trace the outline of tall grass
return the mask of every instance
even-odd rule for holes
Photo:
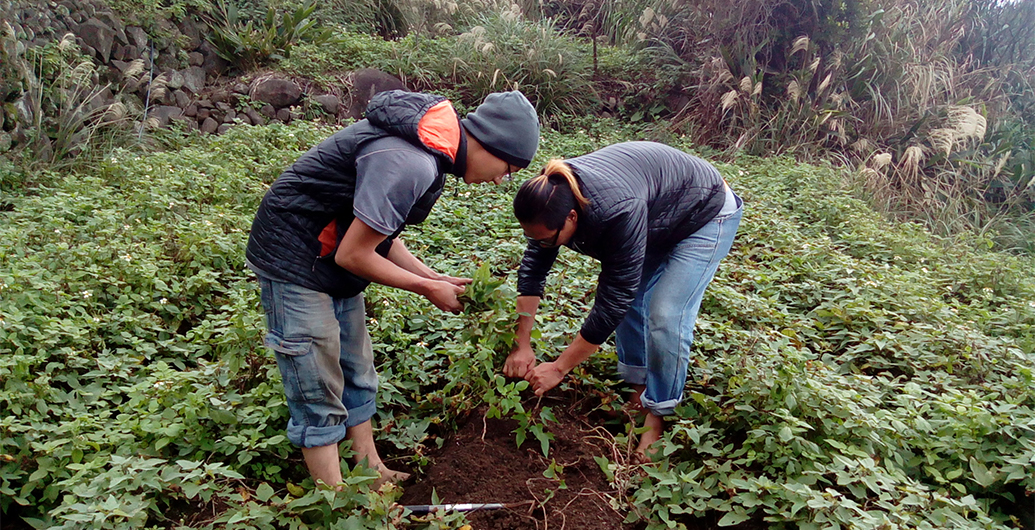
[[[529,22],[513,9],[485,17],[454,41],[452,67],[447,77],[450,81],[463,84],[473,98],[479,100],[491,92],[520,89],[527,95],[542,115],[555,117],[564,114],[584,115],[595,101],[595,95],[589,87],[589,70],[585,52],[575,41],[559,32],[552,20],[546,19],[539,22]]]
[[[659,1],[643,7],[642,16],[633,24],[644,44],[693,69],[683,86],[690,102],[674,116],[674,128],[714,148],[757,155],[790,153],[805,157],[832,157],[857,168],[875,204],[886,213],[922,219],[938,231],[952,233],[967,230],[991,231],[1032,211],[1031,185],[1035,172],[1030,163],[1035,124],[1035,26],[1024,22],[1035,19],[1035,0],[1004,3],[993,0],[878,0],[846,3],[760,0],[739,2],[698,1],[690,5]]]
[[[66,170],[71,166],[88,164],[100,158],[113,147],[131,142],[131,116],[138,110],[111,85],[102,83],[95,64],[81,53],[72,34],[66,34],[61,40],[38,47],[28,48],[23,55],[12,55],[7,58],[13,63],[21,63],[16,70],[22,77],[21,82],[25,89],[18,117],[19,127],[25,139],[9,156],[18,160],[28,169]],[[131,76],[142,71],[141,63],[134,63],[126,75]],[[4,32],[4,39],[14,38],[9,32]]]

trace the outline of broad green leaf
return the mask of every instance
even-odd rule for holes
[[[729,511],[717,523],[719,527],[731,526],[739,524],[750,519],[750,516],[745,513],[734,511]]]
[[[980,486],[987,487],[995,483],[998,473],[990,471],[985,465],[978,461],[974,457],[970,457],[970,467],[973,474],[973,478]]]
[[[267,483],[263,481],[256,489],[255,493],[255,497],[261,502],[267,502],[275,493],[274,489]]]

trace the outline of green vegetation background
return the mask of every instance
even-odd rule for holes
[[[743,158],[719,168],[746,200],[747,212],[736,246],[706,296],[686,402],[666,439],[663,462],[638,479],[612,463],[602,463],[633,504],[654,509],[629,512],[659,527],[717,509],[730,524],[754,516],[806,527],[989,527],[1005,524],[1035,486],[1030,470],[1035,457],[1033,367],[1035,296],[1031,259],[977,249],[981,242],[952,243],[932,236],[917,225],[888,223],[842,187],[836,170],[779,159]],[[66,528],[191,527],[294,527],[303,521],[383,523],[387,499],[366,494],[370,473],[355,469],[349,488],[332,499],[348,510],[329,511],[331,492],[309,489],[299,457],[282,435],[287,416],[275,364],[261,345],[263,326],[257,288],[243,261],[247,231],[261,195],[283,167],[333,129],[304,123],[297,126],[241,127],[219,138],[192,137],[181,147],[147,155],[117,151],[93,170],[67,175],[13,199],[0,228],[0,355],[3,513]],[[508,208],[515,184],[474,188],[452,181],[428,222],[407,232],[411,248],[439,270],[471,276],[482,263],[508,283],[481,291],[481,311],[446,316],[410,292],[374,287],[367,294],[370,325],[382,379],[378,431],[397,457],[419,466],[461,414],[485,401],[500,402],[517,391],[497,385],[499,365],[507,346],[514,275],[524,242]],[[591,303],[594,264],[564,252],[540,317],[539,355],[556,355]],[[583,152],[638,135],[634,130],[603,120],[592,130],[545,134],[536,167],[550,156]],[[609,393],[616,387],[611,345],[567,384]]]

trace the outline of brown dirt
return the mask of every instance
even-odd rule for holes
[[[474,530],[548,529],[571,530],[630,530],[641,527],[635,524],[623,524],[626,515],[620,492],[609,484],[593,456],[602,456],[613,462],[618,451],[607,431],[592,423],[566,399],[562,404],[542,402],[551,406],[559,423],[547,422],[547,430],[556,438],[550,443],[549,457],[543,457],[538,439],[530,434],[520,449],[516,445],[514,430],[519,426],[515,420],[485,418],[485,407],[472,413],[456,434],[430,455],[432,462],[414,484],[407,485],[399,504],[430,504],[433,489],[442,503],[522,503],[512,508],[467,513],[467,517]],[[562,479],[567,489],[559,489],[560,481],[543,476],[552,460],[563,467]],[[525,402],[527,411],[536,405],[536,399]]]

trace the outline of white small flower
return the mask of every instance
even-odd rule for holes
[[[55,234],[59,234],[62,232],[58,229],[55,229],[54,232]]]
[[[418,342],[418,344],[419,346],[425,348],[427,347],[427,343],[423,341]]]
[[[132,256],[128,254],[125,255],[121,258],[129,263],[132,262]]]
[[[118,162],[117,158],[113,156],[113,157],[110,158],[110,162],[113,164],[116,164]]]
[[[1028,303],[1029,307],[1035,308],[1035,301],[1029,301]],[[0,285],[0,287],[3,287],[3,285]]]
[[[82,291],[81,294],[84,299],[88,299],[92,297],[92,292],[89,290],[85,290],[87,291]]]
[[[169,208],[172,209],[174,206],[174,202],[170,202],[169,204]]]
[[[94,317],[92,318],[93,322],[100,322],[100,318],[98,317]]]
[[[922,267],[921,270],[923,273],[927,273],[929,272],[927,268],[926,267]]]
[[[212,222],[206,219],[204,222],[205,225],[208,226],[212,226],[213,224]]]
[[[982,288],[983,292],[990,294],[993,293],[993,289],[987,287]]]
[[[167,298],[162,297],[159,301],[160,304],[164,305],[168,303],[168,302]]]
[[[376,325],[378,323],[376,318],[371,318],[371,324]]]

